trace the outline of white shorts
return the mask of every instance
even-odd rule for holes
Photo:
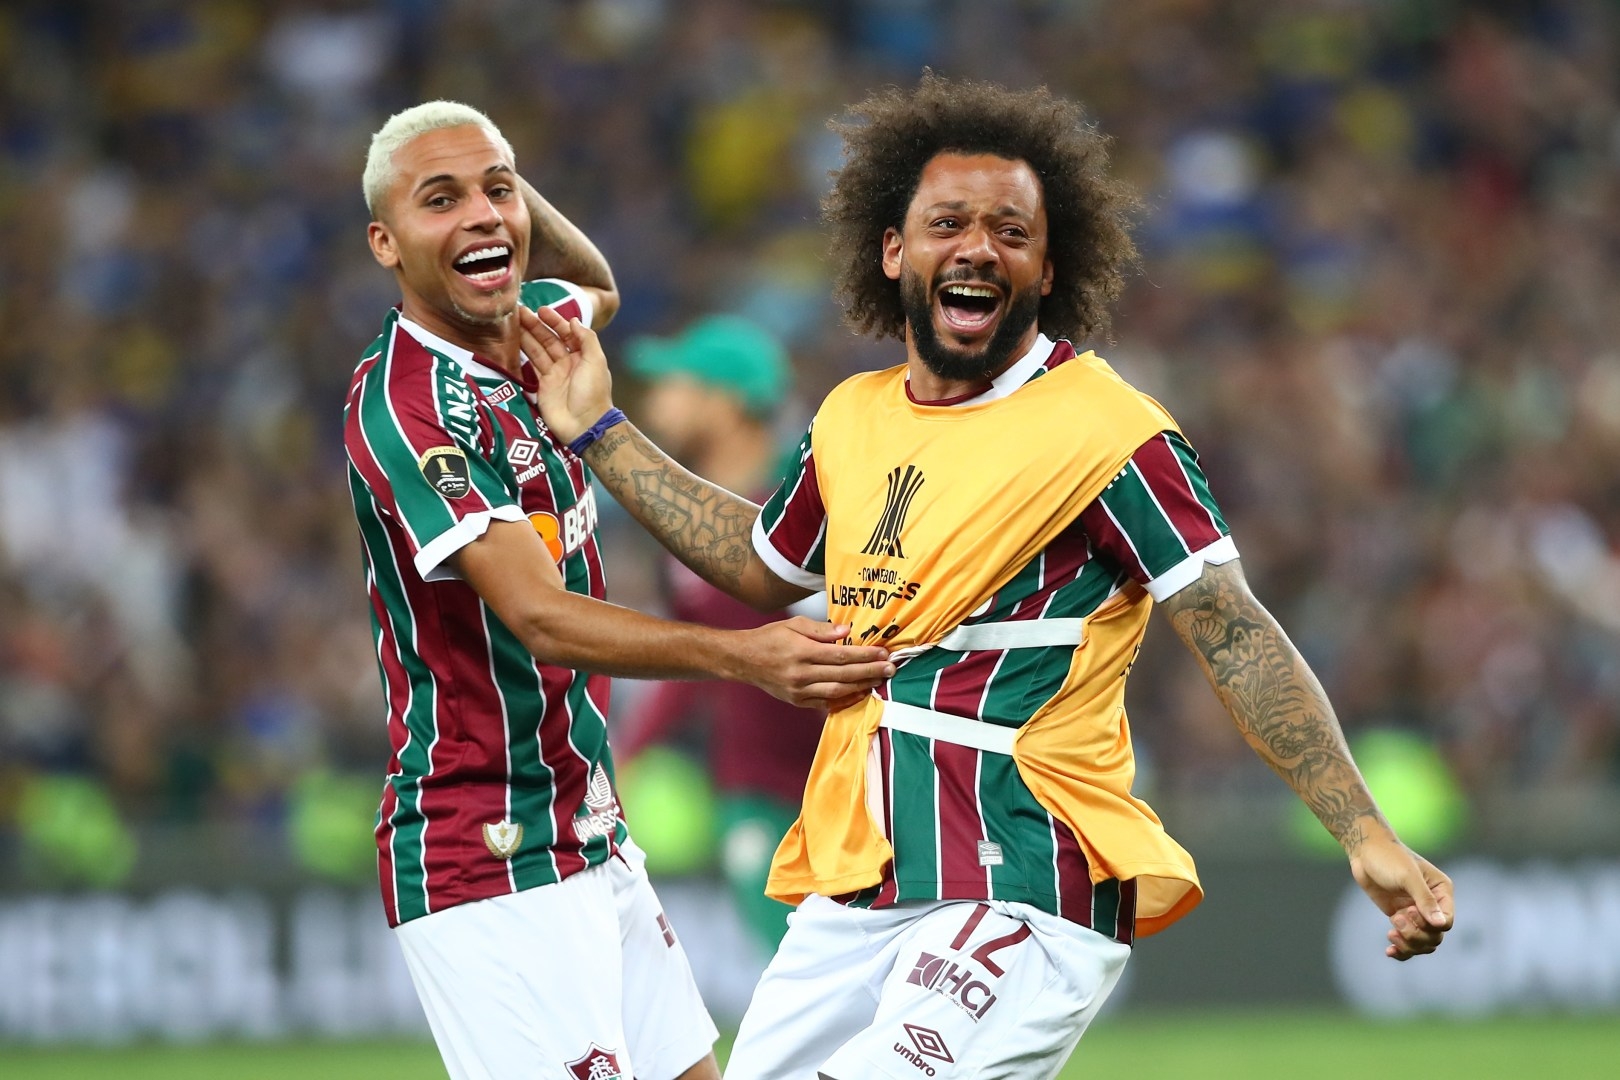
[[[506,1080],[518,1076],[556,1080],[596,1080],[617,1075],[626,1080],[673,1080],[709,1053],[718,1034],[699,996],[685,953],[670,929],[634,848],[619,857],[554,884],[449,908],[405,923],[396,929],[413,982],[452,1080]]]
[[[997,901],[945,901],[869,910],[851,908],[812,895],[790,917],[787,935],[759,983],[743,1021],[726,1072],[727,1080],[816,1080],[818,1071],[836,1080],[1010,1078],[1034,1080],[1055,1077],[1122,974],[1131,947],[1026,904]]]

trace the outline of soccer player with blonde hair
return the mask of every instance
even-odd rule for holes
[[[799,704],[816,704],[875,686],[893,670],[882,648],[839,644],[850,628],[800,618],[736,632],[663,621],[606,603],[594,491],[581,457],[595,434],[560,437],[537,416],[535,372],[519,351],[521,313],[537,308],[600,327],[620,303],[607,262],[588,239],[518,176],[511,147],[486,116],[462,104],[430,101],[391,118],[374,136],[364,173],[371,251],[398,283],[403,297],[354,373],[343,428],[393,752],[376,829],[383,899],[447,1068],[455,1080],[543,1077],[549,1080],[718,1080],[711,1047],[716,1034],[619,811],[606,728],[609,676],[667,679],[729,678]]]

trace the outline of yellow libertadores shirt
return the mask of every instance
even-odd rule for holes
[[[822,405],[788,476],[755,525],[755,547],[778,574],[807,588],[826,588],[832,621],[852,624],[852,639],[910,651],[882,694],[829,716],[807,786],[801,815],[776,852],[767,893],[792,904],[811,892],[874,907],[912,899],[992,898],[1027,902],[1125,941],[1164,928],[1202,898],[1193,862],[1146,804],[1130,795],[1135,763],[1123,703],[1125,677],[1142,639],[1151,604],[1194,580],[1206,562],[1223,562],[1237,554],[1192,451],[1167,413],[1093,354],[1042,337],[982,395],[956,403],[920,403],[910,398],[904,367],[856,376],[836,388]],[[885,699],[1017,730],[1011,756],[879,726]],[[1082,619],[1081,644],[948,648],[937,644],[958,625]]]

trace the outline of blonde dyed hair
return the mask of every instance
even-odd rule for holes
[[[511,145],[490,118],[476,108],[455,101],[435,100],[416,105],[391,116],[372,137],[362,178],[362,188],[368,209],[375,218],[399,172],[392,158],[399,149],[416,137],[435,130],[470,125],[479,126],[516,161]]]

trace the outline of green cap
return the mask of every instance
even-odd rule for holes
[[[628,368],[638,375],[652,380],[682,373],[735,396],[752,415],[768,415],[781,401],[790,380],[787,352],[774,336],[750,320],[734,315],[709,315],[693,321],[680,333],[669,338],[637,337],[627,343]]]

